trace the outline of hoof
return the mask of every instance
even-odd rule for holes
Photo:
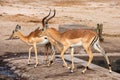
[[[38,64],[37,64],[33,67],[36,68]]]
[[[71,68],[70,72],[73,73],[74,72]]]
[[[73,73],[73,69],[70,67],[67,68],[69,69],[71,73]]]
[[[51,60],[50,63],[50,65],[53,64],[53,60]]]
[[[65,67],[64,63],[62,66]]]
[[[49,61],[47,66],[49,66],[53,64],[53,60]]]
[[[112,70],[109,70],[109,73],[112,73]]]
[[[71,70],[71,67],[68,67],[69,70]]]
[[[30,66],[30,63],[26,64],[29,66]]]
[[[82,74],[85,74],[85,70],[84,71],[83,69]]]
[[[28,61],[27,65],[30,65],[30,61]]]
[[[86,73],[82,71],[82,74],[84,74]]]
[[[85,73],[88,68],[87,66],[82,72],[82,74],[86,74]]]

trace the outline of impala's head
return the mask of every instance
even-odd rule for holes
[[[8,39],[8,40],[13,39],[19,39],[19,34],[18,36],[20,29],[21,31],[21,26],[17,25],[16,26],[16,27],[13,31],[11,35]]]
[[[50,11],[48,15],[44,17],[42,20],[42,26],[44,27],[42,28],[42,33],[40,34],[40,36],[45,36],[46,34],[47,29],[50,27],[48,25],[49,20],[51,20],[55,16],[56,13],[56,10],[54,9],[54,14],[51,17],[49,17],[51,13],[51,8]],[[49,17],[49,18],[48,17]]]

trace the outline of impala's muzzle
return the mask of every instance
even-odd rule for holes
[[[8,37],[10,38],[4,39],[7,40],[12,40],[12,36]]]
[[[18,37],[13,37],[11,36],[8,38],[4,40],[8,40],[19,39]]]

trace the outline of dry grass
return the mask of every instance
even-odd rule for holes
[[[35,17],[33,17],[21,14],[11,15],[2,15],[1,13],[0,18],[0,19],[4,21],[5,20],[16,22],[28,22],[41,23],[41,20],[39,18]]]
[[[86,5],[85,1],[81,0],[59,0],[61,1],[57,0],[59,1],[54,1],[55,6],[69,6],[78,5],[82,5],[80,6]]]
[[[116,1],[120,1],[118,0],[87,0],[85,1],[92,2],[105,2]]]
[[[120,37],[120,34],[110,34],[104,33],[103,36],[110,37]]]

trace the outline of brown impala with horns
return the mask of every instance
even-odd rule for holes
[[[78,47],[83,46],[83,47],[86,51],[87,55],[88,53],[89,58],[88,62],[85,68],[82,72],[82,73],[86,73],[85,72],[88,68],[88,67],[93,59],[93,54],[91,50],[91,46],[92,47],[101,53],[102,53],[106,60],[109,67],[109,71],[112,72],[111,67],[111,65],[108,57],[104,50],[100,45],[99,38],[96,32],[95,32],[91,30],[84,30],[80,29],[76,30],[69,30],[62,33],[61,33],[55,29],[53,28],[48,28],[48,21],[55,16],[56,12],[54,9],[54,13],[53,16],[49,17],[51,18],[46,19],[46,17],[42,19],[43,28],[42,35],[40,32],[39,36],[41,37],[46,36],[51,43],[61,51],[61,57],[63,61],[65,67],[66,67],[72,71],[70,72],[73,72],[74,66],[73,53],[74,55],[74,47],[76,46]],[[69,47],[71,50],[72,64],[72,68],[68,67],[68,66],[64,59],[64,54]],[[60,46],[61,44],[62,46],[62,47]]]

